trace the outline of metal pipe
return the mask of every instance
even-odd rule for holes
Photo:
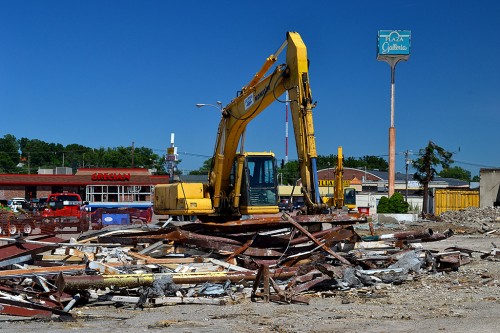
[[[363,237],[363,241],[370,241],[393,240],[398,240],[421,239],[427,239],[432,237],[433,233],[432,229],[427,229],[419,231],[409,231],[401,232],[390,234],[377,235],[373,236]]]
[[[155,280],[165,277],[171,277],[173,282],[177,284],[185,284],[209,282],[224,282],[228,280],[235,282],[244,280],[247,281],[253,281],[256,277],[256,272],[237,272],[233,273],[223,272],[216,272],[208,273],[205,272],[201,273],[193,273],[185,274],[177,273],[173,274],[169,273],[149,274],[131,274],[86,276],[69,276],[59,275],[57,281],[57,286],[59,291],[70,290],[97,289],[105,288],[110,286],[121,287],[134,288],[142,286],[151,286]],[[293,277],[298,268],[283,268],[270,271],[270,277],[275,279],[288,278]]]

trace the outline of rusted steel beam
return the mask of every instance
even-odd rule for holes
[[[363,214],[353,214],[341,213],[337,214],[333,213],[331,214],[305,215],[299,215],[294,217],[298,223],[315,223],[319,222],[324,223],[343,224],[347,224],[366,223],[368,218]],[[285,213],[284,215],[289,215]]]
[[[291,216],[285,213],[280,217],[271,217],[255,218],[244,220],[231,221],[222,223],[210,222],[204,222],[201,227],[205,229],[217,232],[236,233],[243,231],[257,231],[265,229],[281,228],[287,225],[288,222],[285,216]],[[306,224],[322,222],[323,223],[346,224],[364,223],[368,221],[364,214],[352,214],[340,213],[338,214],[301,215],[293,217],[299,223]]]
[[[11,315],[25,316],[27,315],[31,317],[39,315],[49,317],[53,314],[55,314],[65,318],[67,320],[74,320],[71,314],[62,310],[54,308],[43,306],[43,305],[30,302],[24,302],[7,299],[0,299],[0,308],[2,307],[9,306],[9,311],[12,311]],[[31,316],[29,310],[33,311]]]
[[[162,238],[167,240],[180,241],[203,241],[214,242],[225,243],[233,245],[242,246],[244,243],[237,241],[230,238],[214,236],[201,234],[189,231],[181,230],[177,230],[167,234],[155,236],[153,237],[158,238]]]
[[[327,276],[322,274],[318,271],[316,272],[320,273],[316,276],[312,276],[312,279],[304,283],[298,284],[300,285],[295,285],[291,288],[290,289],[293,293],[297,293],[297,294],[308,290],[321,283],[326,281],[331,280],[331,278]]]
[[[231,254],[226,260],[228,262],[232,260],[237,256],[245,252],[252,244],[255,239],[255,237],[251,237],[253,238],[246,241],[245,244]]]
[[[462,265],[470,263],[471,260],[469,256],[464,255],[463,253],[459,252],[460,253],[441,255],[443,256],[436,256],[437,270],[439,271],[443,271],[456,270]]]
[[[337,226],[332,228],[312,233],[311,233],[315,238],[319,239],[328,238],[328,235],[334,234],[343,228],[342,226]],[[302,237],[297,237],[293,239],[290,241],[290,245],[296,245],[304,243],[310,241],[310,238],[306,236],[300,236]]]
[[[281,290],[278,284],[270,276],[269,271],[269,267],[266,265],[260,265],[259,269],[256,276],[252,290],[251,296],[251,300],[255,302],[257,297],[261,298],[267,303],[271,300],[276,302],[285,303],[302,303],[309,304],[309,299],[305,297],[296,295],[288,291]],[[262,280],[263,286],[262,291],[257,291],[257,290]],[[270,289],[271,285],[277,295],[272,295]]]
[[[363,238],[364,241],[374,241],[395,240],[405,240],[424,239],[428,239],[432,236],[434,232],[430,229],[424,229],[426,230],[400,232],[389,234],[370,236]]]
[[[352,264],[347,260],[336,253],[323,243],[319,241],[289,215],[284,215],[287,219],[287,221],[299,230],[305,235],[308,237],[316,244],[334,257],[341,262],[348,265]]]
[[[52,311],[48,310],[30,309],[24,307],[24,304],[20,305],[5,304],[4,300],[0,300],[0,314],[6,315],[26,317],[31,317],[50,318],[52,315]],[[22,302],[17,302],[20,303]]]
[[[269,267],[266,265],[261,265],[257,273],[253,286],[251,296],[251,300],[254,301],[257,296],[260,297],[267,303],[269,302],[270,290],[270,286]],[[259,293],[258,294],[257,290],[262,280],[263,284],[263,291]]]
[[[256,218],[244,220],[238,220],[221,223],[211,222],[204,222],[201,227],[206,230],[209,230],[213,232],[232,233],[238,233],[242,231],[260,231],[265,229],[282,228],[287,226],[287,223],[279,217],[267,217],[263,218]]]
[[[188,240],[183,243],[188,244],[195,245],[202,248],[215,250],[229,252],[233,253],[239,250],[242,246],[239,246],[217,242],[215,242],[208,240],[200,240],[194,241]],[[265,257],[280,257],[283,253],[279,251],[272,249],[260,248],[250,247],[245,248],[245,254],[250,256]]]
[[[322,241],[324,240],[327,245],[331,246],[335,243],[342,241],[348,240],[353,243],[357,242],[357,241],[361,240],[361,237],[356,233],[352,227],[349,227],[345,228],[341,228],[337,230],[337,228],[333,228],[329,230],[333,230],[320,239]]]
[[[203,235],[186,231],[176,231],[165,235],[165,239],[172,240],[179,243],[194,245],[202,248],[211,249],[233,253],[239,251],[244,244],[240,242],[227,238],[213,236]],[[279,257],[283,254],[279,251],[267,248],[263,248],[247,247],[245,250],[245,254],[252,256],[258,256],[262,257],[271,256]]]
[[[316,285],[325,281],[342,278],[347,267],[348,266],[334,266],[327,264],[312,264],[313,269],[307,273],[294,277],[287,285],[286,289],[293,291],[293,293],[299,293],[310,289]]]

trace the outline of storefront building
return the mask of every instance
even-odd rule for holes
[[[70,168],[57,168],[53,173],[25,174],[0,174],[0,199],[8,200],[15,197],[20,197],[29,200],[45,197],[52,193],[69,192],[80,194],[84,201],[93,202],[115,202],[119,203],[142,202],[152,202],[153,187],[158,184],[169,184],[169,175],[153,175],[148,169],[140,168],[86,168],[78,169],[76,174],[72,174]]]

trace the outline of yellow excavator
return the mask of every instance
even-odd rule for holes
[[[243,87],[240,94],[223,108],[217,134],[215,148],[208,177],[208,184],[181,182],[155,186],[153,207],[156,214],[176,216],[196,216],[203,222],[226,222],[240,219],[244,215],[279,213],[278,200],[276,162],[274,154],[269,152],[244,152],[244,134],[247,125],[264,110],[281,96],[288,92],[301,178],[301,191],[304,197],[305,207],[305,214],[321,214],[326,208],[320,197],[316,164],[317,156],[313,122],[313,103],[308,70],[309,65],[305,43],[297,32],[288,32],[285,41],[275,53],[268,57],[262,67],[247,85]],[[267,74],[285,48],[286,48],[286,63],[275,66],[271,72]]]
[[[356,209],[356,192],[355,188],[349,187],[344,187],[344,181],[343,177],[344,173],[343,164],[343,149],[339,145],[337,155],[337,164],[335,168],[335,173],[334,190],[333,197],[327,196],[323,197],[322,200],[331,209],[342,209],[346,208],[350,211]]]

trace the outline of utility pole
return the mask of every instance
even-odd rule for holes
[[[409,160],[409,155],[412,153],[407,150],[406,149],[405,156],[405,160],[406,178],[406,184],[405,197],[405,201],[408,202],[408,171],[409,165],[411,162],[410,158]]]
[[[132,142],[132,160],[131,167],[134,168],[134,146],[135,142]]]

